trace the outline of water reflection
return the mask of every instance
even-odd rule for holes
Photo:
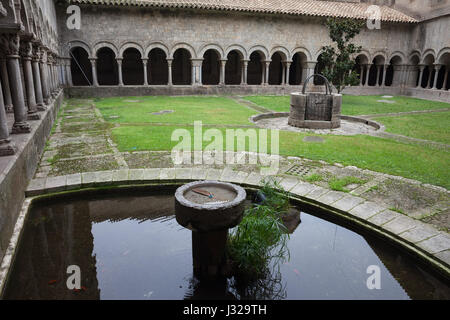
[[[12,273],[5,294],[6,299],[339,299],[450,299],[449,287],[418,266],[414,260],[377,240],[365,237],[329,222],[304,213],[292,221],[292,232],[289,242],[290,260],[280,265],[271,265],[265,277],[249,283],[232,278],[213,283],[199,282],[193,277],[192,270],[191,233],[177,224],[173,217],[174,201],[173,196],[145,196],[136,195],[110,198],[76,199],[72,201],[52,201],[47,204],[37,206],[30,212]],[[368,290],[366,286],[366,268],[370,265],[379,265],[382,272],[382,290]],[[67,269],[71,265],[77,265],[81,268],[82,289],[78,291],[66,289]]]

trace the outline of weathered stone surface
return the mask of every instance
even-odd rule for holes
[[[325,204],[329,205],[341,199],[347,195],[347,194],[343,192],[333,191],[329,191],[328,193],[324,194],[316,200],[318,201]]]
[[[144,178],[144,169],[130,169],[128,179],[132,182],[134,183],[143,182]]]
[[[381,206],[373,202],[365,201],[367,202],[362,203],[350,210],[350,213],[358,217],[363,219],[367,219],[382,211],[386,209],[384,206]]]
[[[206,169],[202,168],[193,168],[192,171],[191,178],[194,180],[204,180],[206,179],[207,171]]]
[[[405,231],[413,228],[417,226],[418,225],[417,221],[411,218],[404,216],[399,216],[399,217],[384,225],[383,224],[383,228],[396,234],[400,234]]]
[[[129,180],[129,170],[127,169],[123,169],[121,170],[117,170],[113,171],[112,178],[113,183],[116,184],[120,184]]]
[[[262,181],[264,177],[259,174],[260,173],[255,172],[251,172],[247,177],[245,181],[246,184],[253,185],[257,185],[255,186],[261,185],[261,181]]]
[[[290,191],[300,182],[298,179],[292,178],[287,177],[282,180],[281,179],[280,186],[286,191]]]
[[[162,168],[160,174],[160,180],[174,180],[176,177],[176,172],[175,168]]]
[[[33,179],[28,186],[27,190],[26,191],[26,196],[29,197],[35,196],[41,194],[44,189],[45,191],[45,186],[46,178],[39,178],[37,179]]]
[[[208,169],[206,179],[209,180],[219,180],[222,174],[222,171],[224,170],[214,169]]]
[[[316,200],[330,191],[329,189],[321,188],[323,187],[316,186],[311,192],[306,195],[306,197],[311,199]]]
[[[402,233],[401,236],[405,239],[413,243],[419,242],[437,235],[439,231],[431,226],[423,223],[419,223],[416,227],[407,231]]]
[[[433,253],[438,253],[443,251],[450,250],[450,236],[447,234],[443,234],[443,233],[436,236],[430,238],[421,242],[417,243],[418,246],[424,249],[429,252]]]
[[[95,172],[84,172],[86,173],[82,173],[82,186],[85,187],[89,187],[94,185],[94,184],[97,180],[97,173]]]
[[[82,177],[81,173],[77,173],[77,174],[68,175],[67,177],[66,184],[66,190],[72,190],[79,189],[81,186],[82,181]]]
[[[176,179],[184,180],[188,180],[191,179],[192,175],[192,168],[176,168]]]
[[[399,217],[401,217],[401,214],[391,210],[385,210],[369,218],[368,221],[376,225],[381,226]]]
[[[450,266],[450,250],[446,250],[435,254],[436,257],[444,262],[448,265]]]
[[[316,186],[305,182],[300,182],[298,185],[291,190],[291,193],[293,193],[299,196],[305,196],[313,190],[314,190],[315,187]]]
[[[158,180],[159,180],[161,169],[157,168],[152,168],[148,169],[144,169],[143,179],[147,181]]]
[[[46,193],[53,193],[58,192],[65,191],[66,187],[66,176],[60,176],[56,177],[48,177],[46,180],[45,187]]]
[[[358,197],[347,195],[347,196],[341,199],[334,203],[333,202],[333,207],[334,207],[343,211],[349,211],[366,200],[363,199]]]

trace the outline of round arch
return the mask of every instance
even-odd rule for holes
[[[111,49],[112,51],[115,55],[117,57],[119,56],[119,52],[116,46],[113,44],[109,42],[105,41],[101,41],[94,45],[93,50],[93,55],[98,58],[98,56],[97,55],[99,50],[106,47],[107,48]]]
[[[214,50],[218,55],[220,60],[221,59],[225,59],[224,51],[220,45],[216,44],[207,44],[201,48],[198,54],[198,57],[204,57],[204,54],[209,50]]]
[[[180,43],[176,44],[171,48],[169,58],[174,59],[175,52],[180,49],[183,49],[188,51],[191,59],[195,59],[196,58],[196,54],[194,48],[188,44],[186,43]]]
[[[270,57],[272,57],[275,53],[279,53],[284,61],[288,61],[291,60],[291,56],[289,50],[286,48],[282,46],[277,46],[272,49],[270,53]]]
[[[136,49],[140,54],[142,58],[144,55],[144,51],[141,46],[137,43],[133,42],[127,42],[123,44],[122,44],[119,51],[119,58],[123,58],[123,55],[126,50],[131,48]]]
[[[270,57],[269,52],[264,46],[258,45],[259,46],[254,46],[248,50],[248,55],[250,60],[251,55],[255,52],[257,52],[261,55],[261,59],[264,60],[269,60]]]
[[[165,54],[166,58],[170,57],[169,56],[169,50],[167,46],[161,42],[151,42],[146,48],[144,56],[147,57],[149,57],[150,52],[156,48],[162,50]]]
[[[224,56],[228,57],[229,54],[233,51],[235,51],[240,54],[240,56],[241,60],[245,60],[248,59],[247,52],[245,48],[239,45],[234,44],[226,48]]]

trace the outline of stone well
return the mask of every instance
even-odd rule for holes
[[[300,128],[317,129],[330,129],[339,128],[341,124],[340,114],[341,116],[342,95],[332,93],[332,89],[327,79],[321,75],[312,75],[306,80],[301,93],[297,92],[291,94],[291,107],[288,121],[288,125]],[[305,92],[308,81],[315,76],[320,76],[325,80],[326,92]]]

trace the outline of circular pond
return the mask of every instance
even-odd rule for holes
[[[243,285],[233,277],[206,284],[194,278],[191,245],[191,232],[177,223],[174,214],[174,188],[165,190],[159,189],[159,195],[150,190],[134,190],[126,194],[115,191],[91,194],[82,194],[42,200],[34,205],[29,213],[3,298],[8,299],[244,299],[450,299],[450,290],[448,284],[413,258],[387,243],[376,238],[358,233],[338,224],[317,217],[321,213],[309,212],[300,204],[293,203],[301,212],[301,223],[294,226],[288,242],[290,257],[287,261],[272,266],[264,278]],[[81,289],[70,289],[68,285],[78,273],[72,270],[79,270]],[[379,289],[367,285],[373,282],[374,269],[379,271]]]

